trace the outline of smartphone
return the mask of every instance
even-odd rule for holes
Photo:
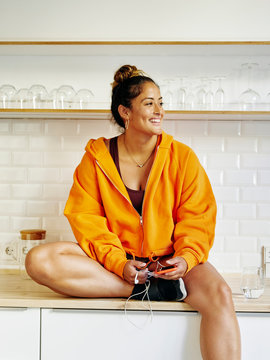
[[[156,275],[160,275],[168,273],[176,270],[178,268],[174,266],[167,266],[165,267],[164,267],[160,270],[159,271],[155,270],[154,272]]]

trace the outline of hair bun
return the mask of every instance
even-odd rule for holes
[[[114,77],[114,81],[112,84],[112,88],[114,88],[118,85],[122,83],[126,80],[132,77],[136,76],[140,76],[144,75],[144,72],[142,70],[138,70],[136,66],[132,65],[123,65],[116,71]]]

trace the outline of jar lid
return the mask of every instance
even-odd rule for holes
[[[40,240],[45,239],[46,234],[46,230],[38,229],[25,229],[20,231],[22,241],[23,240]]]

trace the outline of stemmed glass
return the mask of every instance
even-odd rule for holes
[[[194,110],[196,106],[196,100],[195,89],[195,85],[193,81],[191,79],[187,87],[187,92],[185,108],[187,110]]]
[[[177,92],[177,104],[179,109],[181,110],[185,108],[186,96],[186,90],[184,86],[184,79],[187,77],[180,76],[176,78],[179,78],[179,88]]]
[[[256,91],[251,88],[251,83],[252,77],[254,70],[259,65],[256,63],[247,63],[240,65],[244,72],[246,69],[247,75],[247,81],[248,89],[243,92],[240,96],[239,98],[242,109],[242,110],[246,111],[251,110],[255,110],[256,106],[256,104],[260,102],[260,96]]]
[[[165,109],[173,109],[173,93],[171,89],[171,83],[174,81],[171,79],[165,79],[164,81],[166,85],[166,90],[164,95],[163,98]]]
[[[226,78],[223,76],[218,76],[217,79],[218,83],[218,87],[215,93],[214,98],[214,103],[217,109],[220,110],[224,109],[225,99],[225,94],[224,90],[222,86],[222,81]]]
[[[206,106],[206,97],[205,82],[205,78],[200,78],[200,83],[198,87],[198,89],[196,94],[197,100],[197,105],[199,110],[204,110]]]
[[[208,89],[206,93],[206,105],[207,109],[212,110],[214,105],[214,94],[212,88],[213,79],[208,79]]]

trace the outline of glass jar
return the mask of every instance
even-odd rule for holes
[[[20,273],[23,279],[30,279],[25,269],[25,258],[29,250],[38,245],[45,243],[46,235],[46,230],[38,229],[26,229],[20,231],[19,253],[19,257]]]

